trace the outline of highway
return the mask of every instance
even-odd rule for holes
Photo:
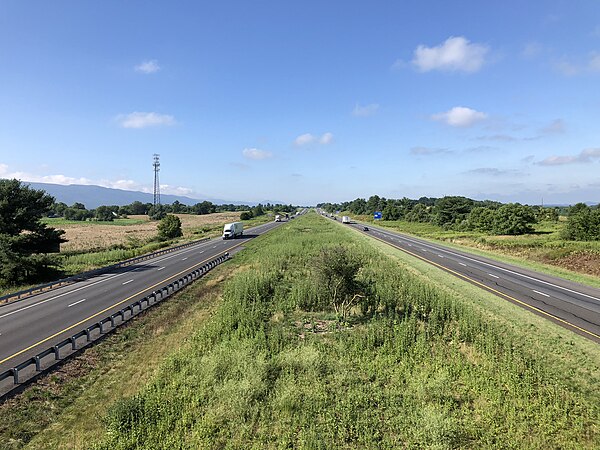
[[[594,341],[600,343],[600,289],[580,284],[564,279],[455,249],[396,232],[366,224],[351,223],[347,225],[361,232],[418,258],[500,297],[519,305],[533,312]],[[368,227],[370,231],[363,231],[364,226]]]
[[[4,372],[45,349],[60,342],[77,332],[120,310],[124,307],[196,269],[214,258],[241,247],[251,239],[283,224],[270,222],[244,231],[244,235],[235,239],[223,240],[219,237],[151,259],[79,282],[65,286],[12,303],[0,307],[0,372]]]

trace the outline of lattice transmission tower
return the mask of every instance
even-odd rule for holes
[[[153,204],[155,211],[157,206],[161,204],[160,197],[159,171],[160,169],[159,154],[153,154],[154,179],[154,189]]]

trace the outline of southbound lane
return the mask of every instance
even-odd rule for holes
[[[211,239],[186,248],[79,282],[65,286],[12,303],[0,307],[0,372],[7,370],[45,349],[62,341],[66,338],[108,316],[194,270],[209,261],[225,253],[243,245],[253,238],[267,232],[283,223],[270,222],[244,231],[244,236],[231,240]]]
[[[600,289],[481,256],[465,252],[396,232],[368,225],[370,231],[363,231],[363,224],[353,223],[350,226],[365,234],[412,255],[496,295],[508,300],[592,340],[600,343]]]

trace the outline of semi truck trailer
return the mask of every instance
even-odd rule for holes
[[[225,241],[225,239],[235,238],[243,235],[243,222],[235,222],[229,223],[224,225],[223,233],[222,237]]]

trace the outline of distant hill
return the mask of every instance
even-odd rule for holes
[[[153,203],[153,194],[143,192],[123,190],[91,185],[62,185],[46,183],[22,182],[36,189],[42,189],[55,198],[57,202],[63,202],[70,206],[76,202],[82,203],[89,209],[93,209],[101,205],[116,205],[120,206],[130,204],[135,201],[139,201],[143,203]],[[199,199],[175,195],[161,194],[161,202],[164,204],[170,204],[177,200],[182,204],[191,205],[207,200],[215,204],[253,205],[253,202],[234,201],[212,198],[205,198]]]

